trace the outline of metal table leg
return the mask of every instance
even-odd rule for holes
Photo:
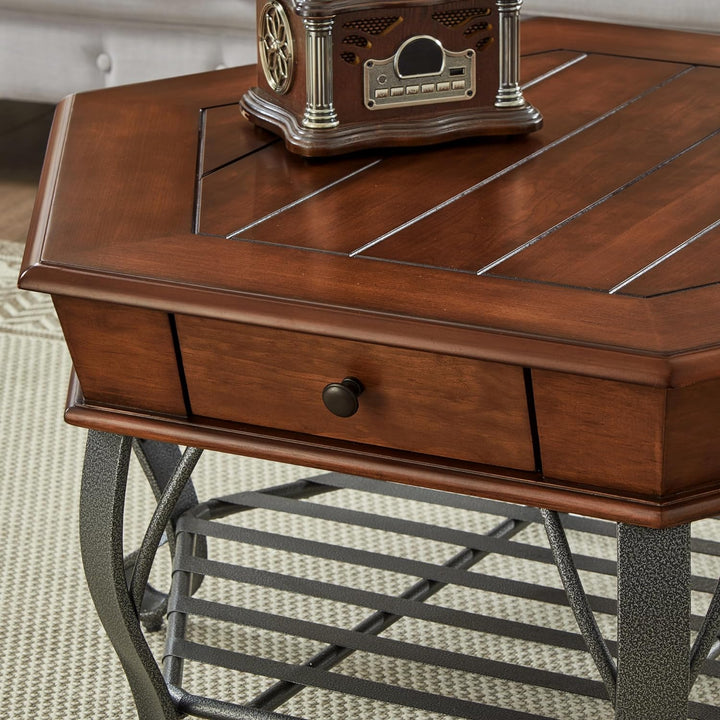
[[[143,635],[138,611],[144,587],[144,570],[140,572],[133,599],[126,576],[123,549],[123,513],[132,438],[94,431],[89,431],[80,498],[80,540],[82,557],[90,592],[103,625],[121,661],[134,697],[140,720],[176,720],[180,717],[170,696],[159,669]],[[147,558],[154,553],[161,535],[171,516],[175,497],[180,496],[200,451],[193,450],[185,463],[181,462],[171,480],[164,479],[166,501],[161,500],[138,556]]]
[[[613,659],[596,623],[585,594],[558,514],[544,509],[542,514],[556,562],[579,626],[614,703],[616,720],[685,720],[688,716],[688,700],[691,684],[690,616],[691,549],[689,525],[660,530],[619,523],[617,527],[617,620],[618,626],[617,665]]]
[[[132,442],[132,447],[156,499],[159,503],[182,459],[182,454],[176,445],[134,438]],[[146,630],[151,632],[161,629],[166,612],[168,598],[166,593],[157,590],[146,583],[139,611],[140,618]],[[191,479],[183,487],[173,509],[164,538],[168,544],[171,557],[174,557],[176,541],[175,536],[176,521],[184,512],[198,504],[198,499]],[[125,555],[125,571],[128,584],[131,584],[139,563],[147,566],[147,558],[140,557],[140,549]],[[205,540],[201,538],[198,553],[203,557],[206,553]],[[148,553],[154,554],[155,548],[148,548]],[[192,591],[197,590],[198,580]]]
[[[661,530],[618,524],[618,673],[616,707],[616,720],[684,720],[688,715],[690,652],[690,525]]]

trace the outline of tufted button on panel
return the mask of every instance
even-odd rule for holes
[[[112,69],[112,60],[110,56],[106,53],[100,53],[96,59],[96,65],[98,69],[102,72],[107,73]]]

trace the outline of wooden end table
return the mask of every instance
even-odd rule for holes
[[[142,562],[131,592],[125,582],[121,542],[124,475],[132,436],[162,496],[152,531],[158,539],[168,521],[197,502],[186,482],[194,460],[192,449],[184,459],[165,442],[250,455],[541,508],[570,598],[617,713],[624,720],[686,718],[689,689],[720,629],[720,601],[716,597],[692,651],[689,639],[689,522],[720,513],[720,278],[716,259],[720,244],[720,44],[717,37],[554,20],[524,23],[522,78],[526,98],[544,114],[544,130],[521,139],[470,142],[308,161],[288,154],[276,138],[244,121],[236,102],[255,74],[244,68],[76,95],[60,103],[53,129],[20,281],[21,288],[52,293],[76,370],[66,415],[68,422],[91,429],[81,505],[84,562],[98,611],[123,662],[143,720],[171,719],[183,710],[150,657],[135,612],[144,590]],[[567,549],[557,510],[618,521],[619,648],[617,665],[596,628]]]

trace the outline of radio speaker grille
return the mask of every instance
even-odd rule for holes
[[[346,45],[350,45],[362,48],[370,47],[370,43],[367,38],[360,35],[349,35],[344,37],[342,42]]]
[[[479,32],[486,31],[489,27],[489,23],[484,21],[480,22],[473,23],[467,26],[463,32],[465,36],[469,36]]]
[[[378,17],[357,19],[344,23],[343,28],[356,29],[371,35],[382,35],[388,33],[404,20],[398,15],[393,17]]]
[[[467,8],[455,10],[433,13],[432,18],[436,21],[445,26],[451,28],[461,24],[473,18],[480,17],[485,17],[491,15],[491,10],[487,8]]]

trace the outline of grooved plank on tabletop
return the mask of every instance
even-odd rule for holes
[[[701,235],[691,244],[666,259],[625,287],[623,293],[650,296],[691,287],[699,287],[720,282],[720,268],[718,262],[720,255],[720,227],[716,227]],[[716,203],[720,195],[715,195]]]
[[[545,119],[544,129],[525,138],[480,140],[409,152],[388,153],[382,163],[305,203],[275,216],[244,234],[242,238],[341,252],[351,252],[411,221],[446,200],[503,170],[569,133],[573,132],[682,70],[684,66],[619,58],[589,57],[531,87],[527,94],[529,101],[541,108]],[[567,85],[580,88],[592,88],[592,92],[578,93],[568,105]],[[455,219],[451,224],[443,224],[441,231],[455,233]],[[413,257],[394,255],[393,259],[414,261]],[[412,227],[410,234],[413,244],[418,228]],[[532,56],[526,64],[539,59]]]
[[[203,111],[202,128],[202,154],[201,171],[203,175],[278,140],[277,136],[252,124],[241,114],[238,102],[230,105],[209,108]]]
[[[278,143],[258,154],[243,158],[203,179],[201,183],[201,207],[199,229],[201,233],[225,236],[241,231],[240,238],[261,239],[269,243],[274,240],[264,235],[259,238],[257,230],[250,232],[244,228],[283,208],[338,182],[343,184],[337,190],[346,198],[345,185],[353,174],[368,169],[377,158],[365,154],[327,159],[308,160],[289,153]],[[252,125],[240,118],[248,127],[237,125],[237,106],[233,105],[226,108],[213,108],[207,111],[206,125],[203,132],[204,154],[212,153],[213,161],[203,160],[203,167],[216,167],[217,158],[226,157],[228,153],[220,148],[233,147],[237,157],[246,153],[237,151],[261,147],[260,141],[264,136],[273,137],[268,133],[257,137],[252,134]],[[535,79],[579,57],[577,53],[554,52],[531,58],[524,67],[524,77]],[[331,241],[336,235],[319,228],[315,231],[308,227],[307,237],[289,242],[301,246]],[[315,200],[312,205],[298,209],[291,216],[301,218],[304,223],[313,223]],[[276,241],[285,243],[290,240],[281,236]],[[364,184],[362,178],[352,181]],[[324,192],[336,195],[329,188]],[[309,207],[311,215],[305,216]]]
[[[265,146],[280,141],[278,136],[253,124],[241,114],[238,102],[228,105],[213,107],[203,110],[202,129],[202,151],[201,174],[204,175],[217,169]],[[533,83],[549,72],[562,71],[565,65],[583,59],[584,54],[576,52],[550,51],[523,60],[521,66],[521,83]]]
[[[589,23],[585,21],[554,18],[534,18],[521,27],[522,50],[525,54],[559,48],[570,50],[617,55],[720,67],[720,45],[717,34],[688,32],[605,23]]]
[[[651,89],[637,100],[526,164],[521,172],[511,172],[476,192],[461,198],[430,216],[394,234],[368,251],[374,257],[470,271],[487,272],[509,252],[515,252],[548,230],[639,175],[717,130],[720,110],[720,90],[709,94],[708,84],[717,80],[715,69],[699,68],[679,74],[672,81]],[[451,229],[454,240],[451,245],[437,240]],[[696,99],[705,95],[706,100],[700,108]]]
[[[275,312],[305,331],[340,337],[358,337],[393,344],[525,364],[529,355],[542,365],[584,375],[594,373],[645,383],[681,385],[715,373],[705,353],[677,362],[675,355],[708,345],[720,330],[720,319],[710,313],[703,326],[693,320],[699,310],[719,300],[715,287],[656,298],[652,303],[559,286],[468,274],[315,252],[274,244],[228,241],[221,237],[199,237],[191,233],[197,168],[198,110],[235,105],[238,86],[255,81],[254,69],[232,70],[84,94],[64,103],[50,146],[51,158],[22,280],[23,287],[203,316],[214,315],[246,322],[274,323]],[[332,237],[343,233],[352,239],[370,230],[408,221],[407,210],[424,209],[442,195],[443,177],[452,184],[459,169],[472,179],[487,177],[493,162],[507,169],[508,154],[521,147],[520,160],[532,149],[547,150],[548,132],[573,132],[686,68],[675,64],[591,55],[529,89],[527,96],[546,113],[547,128],[524,139],[462,143],[426,151],[389,152],[387,163],[400,185],[364,186],[363,202],[339,203],[348,212],[345,219],[333,215],[322,196],[314,198],[313,224],[287,222],[288,232],[324,231]],[[454,223],[448,224],[442,237],[449,246],[454,242]],[[542,32],[543,27],[528,23],[525,37]],[[519,176],[532,169],[532,160],[520,167]],[[393,202],[400,192],[407,195],[405,204]],[[379,206],[398,219],[394,221],[376,210]],[[563,352],[552,351],[564,342]],[[692,112],[704,110],[697,102]]]
[[[201,182],[201,194],[199,232],[208,234],[227,236],[257,222],[280,209],[337,183],[344,185],[354,173],[362,173],[374,163],[376,159],[365,155],[356,155],[329,162],[314,162],[288,152],[281,143],[276,143],[204,177]],[[312,243],[312,232],[306,227],[303,232],[309,232]],[[277,241],[283,243],[283,238],[278,236]]]
[[[554,50],[533,55],[521,57],[520,66],[520,83],[523,88],[534,85],[551,73],[562,72],[576,62],[580,62],[588,57],[585,53],[573,51]]]
[[[492,269],[493,276],[515,277],[605,290],[609,290],[697,233],[720,217],[720,128],[715,135],[629,187],[564,224],[531,246]],[[703,276],[720,280],[720,268],[714,263],[695,264],[688,282],[695,285],[698,268]]]

